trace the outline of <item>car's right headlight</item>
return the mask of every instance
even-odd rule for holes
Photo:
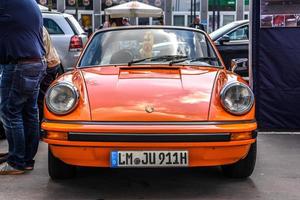
[[[77,88],[72,84],[68,82],[59,82],[49,88],[46,94],[45,99],[47,108],[53,113],[59,115],[64,115],[69,113],[75,109],[78,103],[79,99],[79,94]]]
[[[221,91],[220,95],[221,97],[221,103],[225,110],[226,110],[232,114],[237,115],[242,115],[248,113],[251,109],[254,103],[254,95],[252,91],[247,85],[240,82],[231,82],[227,84],[226,84]]]

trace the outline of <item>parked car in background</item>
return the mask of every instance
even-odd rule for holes
[[[253,93],[246,82],[239,76],[225,69],[215,47],[205,32],[191,28],[159,26],[132,27],[128,26],[111,29],[104,29],[94,34],[85,49],[75,69],[59,77],[50,87],[45,97],[45,120],[42,125],[46,133],[44,141],[49,144],[48,160],[49,174],[53,179],[71,178],[75,175],[77,166],[124,168],[182,167],[221,166],[224,174],[232,178],[245,178],[251,175],[255,166],[256,154],[256,129],[254,97]]]
[[[229,71],[231,68],[231,63],[232,59],[247,58],[248,60],[249,48],[249,20],[243,20],[241,21],[235,21],[224,26],[209,34],[211,38],[214,42],[220,53],[222,57],[226,67]],[[236,72],[240,75],[244,77],[249,77],[248,68],[248,64],[244,67],[238,68]]]
[[[73,16],[69,14],[62,13],[51,11],[45,11],[43,8],[42,13],[45,27],[49,33],[53,44],[57,51],[60,57],[62,66],[63,66],[65,71],[71,70],[74,66],[80,55],[81,51],[86,43],[88,39],[87,35]]]

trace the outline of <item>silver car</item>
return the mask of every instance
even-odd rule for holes
[[[71,15],[63,13],[42,10],[43,19],[44,21],[44,25],[48,31],[51,37],[52,42],[58,53],[60,57],[62,65],[65,71],[71,70],[76,63],[82,49],[88,39],[87,35],[81,27],[75,18]]]

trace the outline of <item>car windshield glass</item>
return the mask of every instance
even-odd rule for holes
[[[79,64],[80,67],[89,66],[117,65],[121,64],[130,66],[136,64],[158,64],[162,63],[164,64],[184,58],[191,59],[205,57],[217,57],[211,45],[204,34],[196,31],[166,28],[135,28],[133,29],[119,29],[100,32],[95,35],[89,44]],[[207,66],[222,66],[218,58],[213,62],[210,60],[204,59],[200,59],[194,62],[179,63],[181,64],[185,64]]]
[[[233,22],[231,23],[230,23],[224,26],[209,34],[211,38],[213,41],[217,39],[225,34],[227,34],[227,32],[231,30],[237,26],[238,26],[243,23],[239,22]]]
[[[66,19],[70,20],[68,22],[73,29],[75,29],[75,34],[83,34],[84,32],[84,31],[81,27],[80,25],[72,15],[67,15]]]

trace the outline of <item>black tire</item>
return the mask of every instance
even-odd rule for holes
[[[245,178],[249,177],[252,173],[255,167],[257,151],[257,144],[256,142],[252,144],[246,157],[243,159],[235,163],[228,165],[223,165],[222,168],[223,173],[226,177],[233,178]]]
[[[4,128],[2,123],[0,123],[0,139],[5,139],[6,137]]]
[[[72,178],[76,176],[76,166],[69,165],[63,162],[54,156],[49,147],[48,152],[48,172],[50,177],[54,180],[68,179]]]

